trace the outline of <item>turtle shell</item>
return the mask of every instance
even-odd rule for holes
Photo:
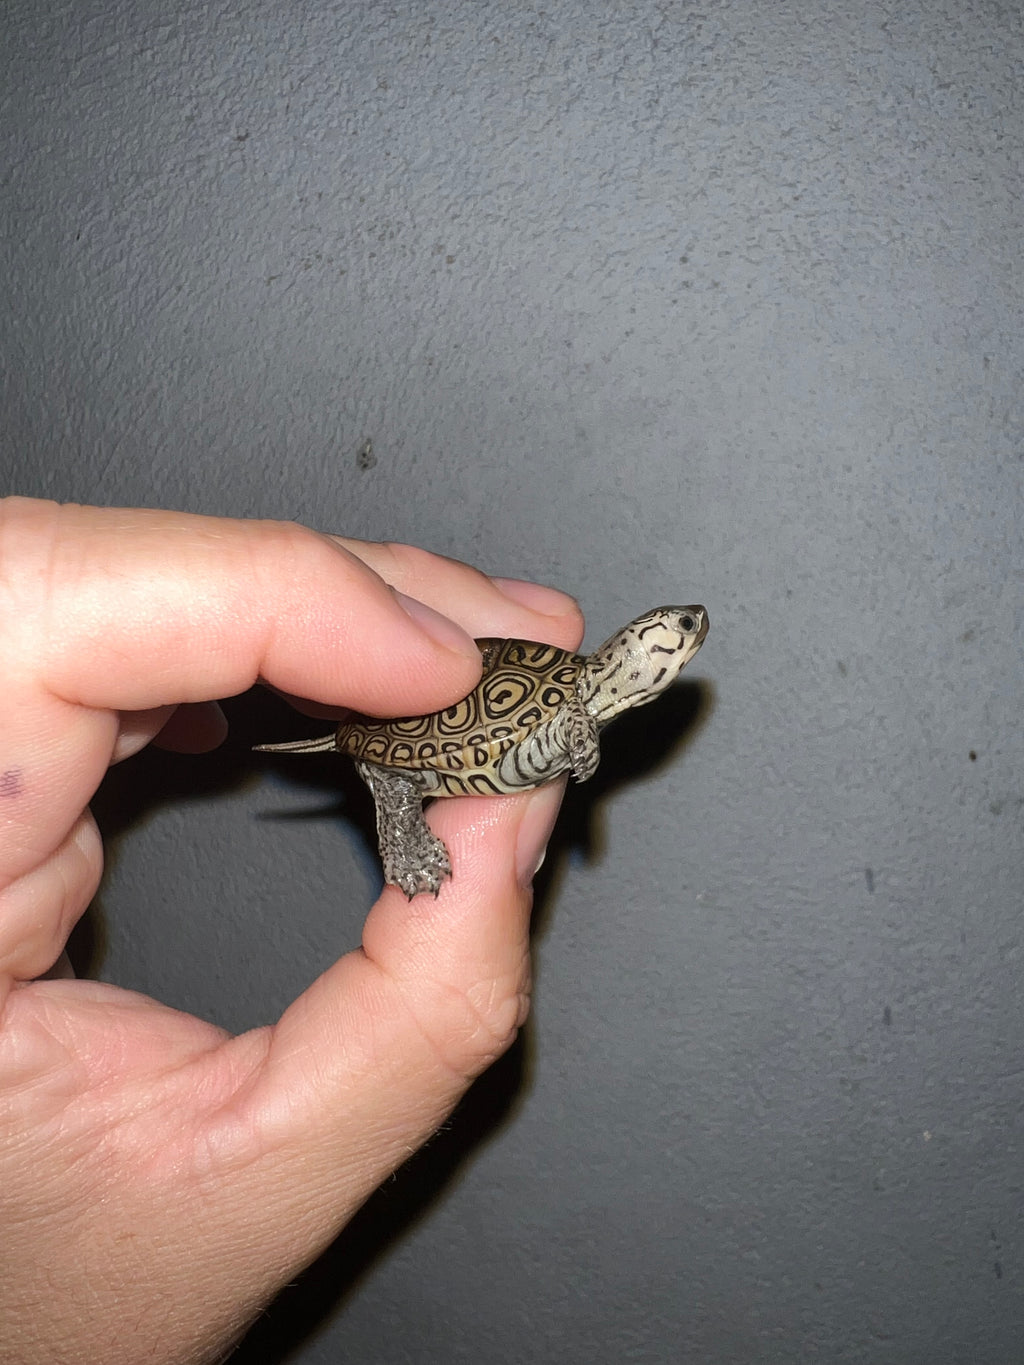
[[[436,771],[449,793],[496,790],[483,778],[506,752],[555,715],[573,693],[585,658],[545,643],[516,640],[477,639],[484,663],[480,683],[463,700],[442,711],[422,716],[393,719],[354,717],[340,726],[335,737],[337,751],[386,768]]]

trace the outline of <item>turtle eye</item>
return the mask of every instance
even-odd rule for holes
[[[696,622],[693,616],[688,613],[684,613],[680,619],[680,626],[684,633],[693,633],[696,629]]]

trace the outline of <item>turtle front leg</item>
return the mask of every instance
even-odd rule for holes
[[[582,702],[576,699],[574,703],[567,703],[565,711],[565,746],[570,758],[573,774],[578,782],[584,782],[595,774],[600,760],[599,729],[596,721],[587,711]]]
[[[443,882],[451,876],[450,860],[445,844],[431,832],[423,814],[424,789],[407,775],[366,762],[356,762],[356,768],[370,790],[375,802],[379,846],[386,882],[398,886],[410,900],[419,893],[430,892],[436,897]]]

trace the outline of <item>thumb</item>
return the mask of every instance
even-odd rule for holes
[[[550,834],[565,787],[557,782],[522,798],[466,798],[436,804],[431,820],[452,851],[460,875],[444,886],[437,900],[421,896],[409,902],[397,888],[386,887],[365,925],[362,948],[342,958],[291,1006],[273,1030],[270,1044],[242,1112],[234,1114],[227,1143],[232,1165],[241,1157],[237,1144],[249,1145],[248,1166],[258,1189],[251,1207],[267,1209],[267,1234],[280,1238],[282,1200],[289,1204],[299,1264],[317,1254],[373,1189],[440,1125],[476,1076],[507,1049],[527,1017],[530,985],[529,930],[533,877]],[[252,1034],[225,1043],[227,1049],[251,1047]],[[223,1149],[224,1132],[213,1146]]]

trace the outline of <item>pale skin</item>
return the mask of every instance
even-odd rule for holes
[[[387,887],[366,918],[361,946],[330,965],[274,1024],[236,1037],[149,999],[97,981],[66,979],[63,948],[101,878],[102,848],[87,805],[107,768],[152,741],[189,753],[215,748],[226,731],[217,703],[260,680],[323,715],[343,705],[380,715],[412,714],[448,706],[476,684],[481,667],[472,636],[519,636],[577,648],[583,625],[572,599],[535,585],[490,579],[467,566],[408,547],[341,540],[290,525],[0,499],[0,637],[3,641],[0,776],[0,1314],[5,1359],[21,1364],[196,1365],[219,1360],[270,1299],[329,1243],[372,1190],[438,1127],[474,1078],[508,1048],[528,1009],[530,888],[560,802],[561,783],[509,798],[463,798],[437,803],[429,818],[451,851],[456,872],[435,901]],[[217,912],[194,887],[196,920]],[[400,604],[396,591],[433,610]]]

